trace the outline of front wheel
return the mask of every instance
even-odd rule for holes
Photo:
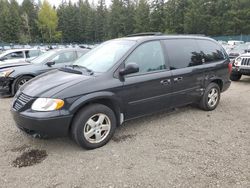
[[[100,104],[92,104],[94,105],[89,105],[85,107],[77,113],[76,117],[74,119],[71,130],[72,137],[75,141],[78,144],[82,147],[86,149],[93,149],[101,147],[105,145],[112,137],[115,131],[116,127],[116,118],[114,112],[108,107],[104,105]]]
[[[204,94],[200,102],[200,108],[206,111],[211,111],[215,109],[218,105],[220,100],[220,89],[218,85],[219,84],[214,83],[210,83],[206,89]]]

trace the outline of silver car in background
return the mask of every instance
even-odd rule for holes
[[[43,51],[39,49],[11,49],[13,50],[8,50],[1,53],[0,56],[0,64],[12,63],[22,61],[31,60],[37,57],[43,53],[45,51]]]

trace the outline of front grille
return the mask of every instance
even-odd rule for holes
[[[33,98],[23,93],[22,93],[18,96],[17,97],[13,104],[13,108],[14,110],[19,111],[23,108],[25,107],[25,105],[29,103]]]
[[[241,65],[244,66],[250,66],[250,58],[243,58],[241,62]]]

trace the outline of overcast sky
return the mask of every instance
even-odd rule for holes
[[[46,0],[52,5],[58,6],[62,1],[63,0]],[[93,1],[96,5],[98,2],[98,0],[89,0],[90,5]],[[111,0],[106,0],[106,5],[109,6],[111,2]],[[71,2],[76,3],[74,2],[78,2],[78,0],[71,0]],[[23,0],[16,0],[21,4]],[[38,0],[34,0],[36,1]]]

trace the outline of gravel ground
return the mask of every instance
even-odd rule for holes
[[[223,94],[220,105],[214,112],[205,112],[193,107],[187,107],[179,109],[171,113],[163,113],[129,122],[122,126],[116,131],[114,139],[104,147],[91,151],[83,150],[68,138],[44,140],[35,139],[22,133],[16,128],[9,112],[12,99],[0,99],[0,187],[83,187],[245,187],[250,187],[250,77],[245,77],[239,82],[233,83],[230,89]],[[38,164],[30,163],[20,163],[24,158],[28,160],[37,160]],[[35,156],[37,149],[40,156]]]

